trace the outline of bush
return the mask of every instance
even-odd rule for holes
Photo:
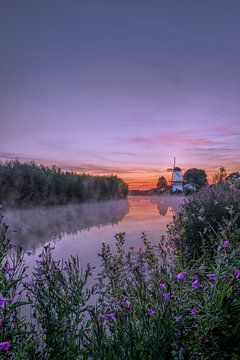
[[[35,359],[35,342],[33,336],[33,329],[23,316],[21,316],[21,309],[30,302],[22,299],[23,282],[26,277],[26,268],[24,260],[24,255],[21,248],[12,246],[7,235],[8,229],[7,225],[3,221],[3,217],[0,215],[0,296],[0,352],[1,358],[21,360],[19,359]]]
[[[240,224],[240,191],[234,187],[233,191],[228,184],[223,184],[204,188],[184,201],[180,207],[178,214],[173,225],[169,226],[169,235],[179,253],[182,260],[186,262],[197,259],[204,255],[206,257],[212,257],[219,241],[219,237],[231,237],[232,241],[235,238],[239,239],[240,232],[236,234],[232,232],[232,228],[239,228]]]

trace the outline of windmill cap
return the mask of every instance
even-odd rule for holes
[[[181,168],[177,167],[173,167],[175,168],[172,170],[177,171],[181,171]]]

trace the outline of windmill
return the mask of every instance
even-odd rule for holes
[[[174,159],[173,168],[168,168],[167,171],[172,173],[171,181],[172,187],[172,191],[175,192],[177,191],[178,193],[179,191],[182,192],[183,190],[183,183],[182,170],[181,168],[176,166],[176,159],[174,156]]]

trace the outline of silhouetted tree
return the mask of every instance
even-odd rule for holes
[[[157,189],[163,191],[165,191],[167,188],[167,182],[164,176],[160,176],[158,179],[157,184]]]
[[[215,174],[213,177],[213,182],[216,184],[220,184],[224,183],[227,177],[227,173],[225,168],[224,166],[220,166],[219,171],[219,173]]]
[[[183,178],[185,182],[192,184],[196,187],[196,190],[198,190],[202,187],[207,184],[207,176],[205,170],[194,168],[190,168],[192,169],[188,169],[184,174]]]

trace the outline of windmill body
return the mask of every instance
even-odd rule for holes
[[[172,180],[171,178],[172,186],[172,191],[175,192],[183,192],[183,183],[182,170],[181,168],[176,166],[176,160],[174,156],[174,164],[172,169],[168,169],[168,171],[172,171]]]
[[[182,172],[181,168],[177,167],[175,167],[173,168],[172,181],[172,190],[173,192],[180,191],[182,192],[183,190],[183,183]]]

